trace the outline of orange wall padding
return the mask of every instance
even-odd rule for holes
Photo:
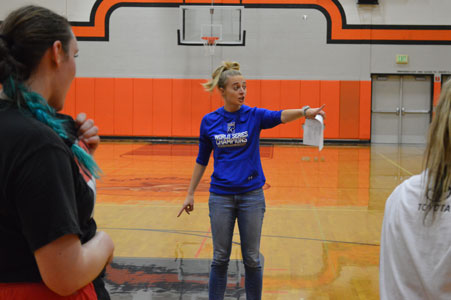
[[[321,81],[320,88],[320,105],[326,104],[325,111],[326,109],[326,117],[327,119],[325,123],[324,138],[329,139],[333,139],[342,138],[339,133],[340,123],[340,82],[338,81]]]
[[[114,135],[114,106],[115,90],[111,88],[114,84],[115,80],[114,78],[99,78],[95,80],[94,101],[95,121],[97,124],[101,124],[102,132],[106,135]]]
[[[300,95],[301,87],[301,82],[297,80],[283,80],[280,85],[281,91],[280,96],[281,94],[281,109],[286,108],[298,108],[302,107],[300,99],[301,99]],[[282,138],[296,137],[300,137],[301,130],[301,120],[297,120],[283,125],[284,126],[277,126],[280,128],[280,132],[279,136]]]
[[[371,99],[372,91],[371,86],[371,81],[360,81],[360,105],[359,114],[360,118],[359,123],[360,124],[359,131],[359,139],[364,140],[369,140],[371,136]]]
[[[191,123],[192,117],[190,112],[193,101],[192,102],[191,97],[186,97],[186,95],[190,95],[191,87],[191,82],[183,79],[173,79],[173,91],[172,96],[173,102],[179,104],[173,106],[171,118],[172,134],[174,136],[192,136],[191,127]]]
[[[360,82],[356,81],[344,81],[340,83],[340,91],[339,114],[339,134],[342,138],[353,139],[359,139],[360,127],[355,125],[360,123]]]
[[[282,109],[281,106],[281,80],[262,80],[260,84],[261,85],[260,98],[261,99],[260,106],[267,109],[272,110],[278,110]],[[260,133],[262,138],[269,138],[280,137],[280,128],[283,126],[277,126],[271,129],[264,130]],[[285,108],[291,108],[290,106]]]
[[[206,93],[201,85],[205,80],[199,79],[91,78],[76,78],[69,90],[63,112],[75,116],[80,112],[84,112],[95,121],[101,135],[112,136],[173,137],[198,137],[201,119],[204,115],[222,106],[222,100],[218,91]],[[273,110],[300,108],[305,105],[316,107],[326,103],[325,139],[337,139],[370,140],[371,98],[371,81],[263,80],[247,80],[247,91],[246,104]],[[304,118],[269,130],[263,130],[261,136],[265,138],[285,138],[292,139],[303,138],[302,126]]]

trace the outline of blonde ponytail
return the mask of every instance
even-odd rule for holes
[[[202,84],[206,91],[211,92],[213,91],[216,86],[218,86],[218,88],[224,88],[226,84],[227,79],[232,76],[242,75],[240,71],[240,64],[237,62],[224,62],[213,72],[211,80],[207,82]]]
[[[425,193],[427,200],[430,205],[427,213],[434,207],[450,195],[451,181],[451,99],[451,80],[448,80],[443,86],[434,117],[429,128],[428,141],[425,153],[425,158],[424,169],[427,170],[427,187]]]

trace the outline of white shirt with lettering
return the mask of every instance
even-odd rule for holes
[[[380,261],[380,299],[400,300],[451,299],[451,214],[450,210],[451,200],[449,196],[444,202],[431,208],[425,221],[424,217],[428,206],[424,196],[425,177],[424,173],[411,177],[398,186],[389,197],[386,203],[381,236]],[[434,214],[434,221],[431,221]]]

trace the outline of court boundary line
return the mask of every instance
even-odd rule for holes
[[[98,227],[98,229],[105,230],[113,230],[134,231],[155,232],[166,233],[170,233],[177,234],[207,238],[212,238],[212,235],[204,235],[191,233],[190,231],[180,230],[161,229],[141,228],[131,228],[109,227]],[[270,235],[262,234],[261,237],[276,238],[285,239],[300,240],[313,241],[325,243],[336,243],[357,245],[366,246],[375,246],[379,247],[381,244],[369,243],[357,242],[343,241],[324,239],[320,239],[301,237],[295,237],[274,235]],[[241,245],[241,242],[231,242],[236,245]]]
[[[381,153],[377,152],[375,153],[377,154],[396,167],[412,176],[415,174],[411,172],[404,168],[398,164]]]
[[[326,212],[330,211],[335,212],[366,212],[364,213],[373,212],[379,212],[382,210],[368,210],[367,206],[362,206],[361,209],[357,209],[337,208],[336,207],[328,209],[329,208],[315,207],[314,206],[307,208],[285,207],[270,207],[267,202],[266,210],[296,211],[311,211],[315,209],[320,212]],[[175,206],[167,205],[139,204],[125,204],[105,203],[97,202],[95,207],[122,207],[126,206],[131,207],[143,207],[166,208],[176,208],[180,205],[178,204],[173,205]],[[209,206],[203,206],[197,203],[197,209],[207,210]],[[387,189],[385,188],[373,188],[376,190]]]

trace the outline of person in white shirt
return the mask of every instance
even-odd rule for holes
[[[450,192],[451,184],[451,80],[444,85],[437,107],[435,115],[429,129],[428,141],[424,157],[424,169],[421,174],[413,176],[398,186],[389,197],[386,204],[381,236],[380,261],[380,299],[400,300],[451,299],[451,214],[450,210],[451,200]]]

